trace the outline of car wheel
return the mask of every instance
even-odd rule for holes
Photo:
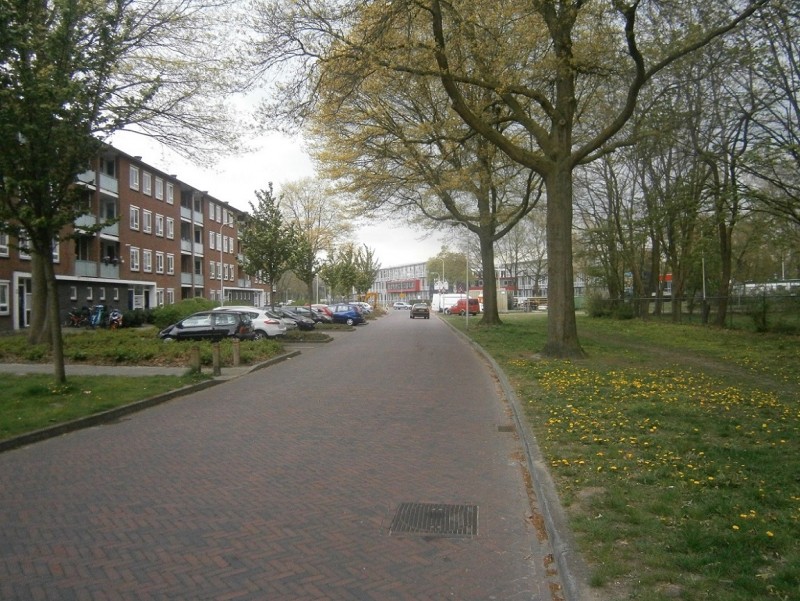
[[[253,337],[253,340],[261,340],[267,337],[262,331],[255,330]]]
[[[354,324],[354,320],[352,318],[348,318],[346,321],[346,325],[351,326],[355,325]]]
[[[173,342],[175,341],[175,337],[171,336],[165,336],[162,340],[165,342]]]
[[[444,310],[444,311],[446,315],[450,315],[451,313],[449,308],[447,309]]]
[[[460,311],[459,314],[461,316],[463,316],[467,313],[464,311]]]

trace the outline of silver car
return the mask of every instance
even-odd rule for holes
[[[216,307],[213,311],[221,311],[225,310],[246,312],[250,315],[254,330],[254,339],[272,338],[286,334],[287,327],[282,319],[266,310],[250,306],[228,306]]]

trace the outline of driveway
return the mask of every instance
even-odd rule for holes
[[[410,320],[406,311],[390,311],[387,316],[339,336],[330,344],[303,346],[301,356],[126,417],[116,423],[94,427],[0,454],[0,599],[46,599],[459,600],[517,599],[555,601],[564,598],[531,491],[524,455],[507,405],[489,368],[472,348],[438,319]]]

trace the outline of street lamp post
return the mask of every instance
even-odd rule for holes
[[[222,232],[223,227],[227,226],[232,228],[231,221],[227,222],[224,222],[220,225],[219,230],[219,234],[217,240],[219,246],[220,258],[219,272],[220,286],[220,306],[224,306],[225,299],[224,298],[224,290],[223,267],[223,255]]]

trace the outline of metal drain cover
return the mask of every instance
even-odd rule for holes
[[[404,533],[448,537],[471,537],[477,535],[478,509],[477,505],[462,505],[411,503],[401,503],[390,525],[390,534]]]

